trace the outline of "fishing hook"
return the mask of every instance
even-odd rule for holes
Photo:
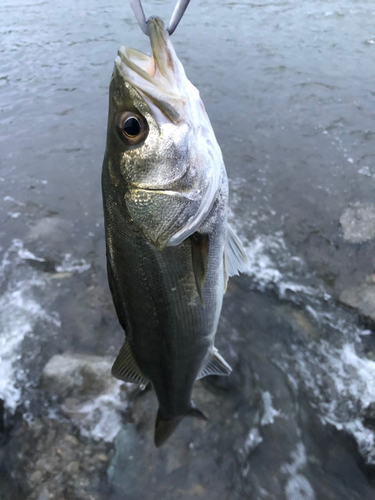
[[[167,30],[170,36],[171,35],[172,35],[182,18],[189,4],[190,0],[178,0],[178,1],[172,14]]]
[[[191,0],[178,0],[168,25],[167,32],[172,35],[182,18],[190,1]],[[129,0],[137,21],[144,34],[149,35],[147,23],[143,8],[140,0]]]

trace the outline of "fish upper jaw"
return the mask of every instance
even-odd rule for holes
[[[183,116],[186,102],[186,85],[188,81],[183,67],[176,54],[168,33],[164,28],[163,22],[159,18],[155,17],[149,19],[148,26],[152,53],[151,57],[131,48],[125,47],[120,47],[115,63],[120,73],[124,78],[140,92],[151,106],[156,114],[162,113],[166,119],[176,124],[180,122]]]

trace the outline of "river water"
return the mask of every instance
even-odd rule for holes
[[[247,247],[252,274],[234,279],[228,289],[218,334],[218,346],[235,369],[231,378],[197,383],[196,403],[212,420],[207,424],[187,422],[159,453],[151,447],[155,402],[150,393],[133,393],[115,386],[80,419],[60,410],[74,404],[42,389],[38,380],[50,357],[68,352],[114,358],[123,341],[106,284],[100,173],[105,144],[109,79],[118,47],[126,44],[148,53],[148,39],[141,32],[126,1],[101,0],[0,1],[0,167],[0,289],[0,397],[4,402],[0,463],[4,499],[169,498],[317,500],[375,498],[374,468],[375,462],[374,417],[365,419],[366,409],[375,399],[375,339],[353,311],[346,310],[336,301],[343,290],[360,284],[374,272],[374,239],[359,244],[345,241],[339,219],[347,207],[374,202],[375,156],[375,52],[375,6],[372,1],[324,0],[192,1],[172,40],[189,78],[199,89],[222,150],[230,181],[230,219]],[[53,441],[66,434],[76,437],[82,463],[90,462],[85,451],[99,448],[103,461],[101,468],[69,470],[69,452],[52,471],[48,467],[51,451],[40,444],[50,427],[55,433],[47,442],[64,456],[64,448]],[[146,15],[158,15],[167,21],[173,7],[169,1],[145,1]],[[84,487],[77,484],[95,469],[100,480]],[[36,448],[21,448],[29,438]]]

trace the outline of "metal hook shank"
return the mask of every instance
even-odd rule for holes
[[[167,32],[172,35],[182,18],[187,7],[191,0],[178,0],[170,20]],[[142,30],[144,34],[149,35],[149,32],[143,8],[140,0],[130,0],[130,3],[138,23]]]
[[[167,30],[170,36],[171,35],[172,35],[182,18],[186,9],[189,4],[190,0],[178,0],[170,20],[169,25]]]
[[[130,3],[136,18],[136,19],[144,34],[149,35],[147,23],[143,9],[142,5],[140,0],[130,0]]]

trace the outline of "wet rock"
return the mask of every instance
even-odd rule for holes
[[[4,400],[0,398],[0,433],[2,433],[4,431],[5,427],[5,409]]]
[[[375,238],[375,204],[365,204],[357,203],[351,207],[347,208],[340,217],[340,223],[344,232],[344,239],[352,243],[361,243]]]
[[[375,431],[375,402],[372,402],[364,409],[363,414],[363,422],[365,426]]]
[[[374,488],[365,474],[359,453],[353,438],[322,422],[319,413],[307,402],[305,386],[298,384],[295,372],[285,368],[286,360],[299,354],[291,347],[295,339],[303,349],[315,338],[315,323],[298,307],[281,308],[276,294],[263,294],[239,287],[226,299],[217,337],[217,347],[234,369],[230,377],[208,377],[194,384],[193,401],[210,419],[208,423],[191,418],[185,418],[162,448],[156,449],[152,441],[157,405],[155,393],[152,389],[141,391],[134,385],[119,384],[120,390],[116,393],[116,381],[108,374],[113,359],[67,353],[50,359],[42,373],[39,391],[56,397],[49,409],[55,417],[36,417],[28,423],[24,420],[12,435],[5,458],[12,461],[12,475],[28,494],[20,498],[10,496],[8,500],[35,500],[55,498],[59,500],[194,500],[198,499],[239,500],[246,498],[259,498],[273,500],[307,499],[374,500]]]
[[[115,444],[116,448],[116,453],[108,470],[108,478],[111,485],[117,490],[122,490],[126,494],[126,498],[142,498],[143,482],[138,479],[144,475],[144,466],[142,458],[142,441],[139,435],[136,431],[134,425],[129,423],[125,425],[116,438]]]
[[[69,424],[53,419],[36,419],[30,423],[23,422],[14,435],[9,458],[14,461],[13,475],[17,477],[20,485],[27,494],[23,498],[27,500],[47,500],[54,499],[77,500],[97,500],[102,497],[98,495],[105,481],[105,472],[107,467],[109,446],[102,442],[83,442],[76,437],[74,429]]]
[[[288,322],[291,326],[296,335],[301,336],[309,342],[318,341],[320,337],[320,331],[316,323],[311,314],[309,314],[305,311],[294,306],[283,304],[277,308],[277,314]]]
[[[363,283],[362,285],[355,287],[350,288],[342,292],[339,298],[340,302],[349,307],[356,309],[363,318],[371,325],[375,322],[375,284]]]
[[[127,408],[127,399],[132,391],[138,390],[136,385],[123,383],[111,376],[112,361],[104,357],[80,354],[64,353],[66,354],[53,356],[44,368],[38,385],[46,392],[58,399],[61,403],[60,410],[76,424],[80,426],[80,431],[82,435],[111,442],[122,427],[122,412]]]
[[[69,353],[63,353],[65,354],[53,356],[48,362],[43,370],[39,384],[43,389],[52,394],[63,397],[88,396],[110,390],[116,380],[110,375],[112,363],[109,359],[103,357],[90,355]]]

